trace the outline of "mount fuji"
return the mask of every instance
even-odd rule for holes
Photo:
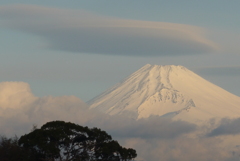
[[[136,119],[147,118],[153,115],[157,115],[163,117],[173,118],[175,120],[182,120],[194,123],[201,122],[213,118],[222,118],[226,117],[231,118],[235,118],[240,116],[240,97],[232,94],[204,79],[193,72],[182,66],[168,65],[164,66],[147,64],[121,82],[100,95],[89,101],[90,109],[95,109],[111,115],[124,115]]]

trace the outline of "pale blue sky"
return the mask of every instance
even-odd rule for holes
[[[147,63],[162,65],[174,64],[184,66],[232,93],[240,96],[240,89],[239,85],[240,79],[240,62],[240,27],[239,12],[240,0],[227,1],[223,0],[204,0],[200,1],[194,0],[150,1],[129,1],[125,0],[119,1],[96,0],[84,1],[69,1],[61,0],[57,1],[41,0],[1,0],[0,5],[0,81],[23,81],[29,83],[34,94],[38,96],[52,95],[56,96],[67,95],[74,95],[86,101],[92,98],[118,82]],[[148,30],[144,26],[158,27],[164,25],[162,22],[168,22],[167,27],[177,29],[179,24],[186,25],[179,31],[169,32],[168,29],[155,31],[154,29]],[[139,20],[137,23],[142,29],[124,30],[121,25],[127,28],[134,20]],[[87,25],[94,24],[94,29],[87,27],[83,29],[74,28],[70,25],[80,25],[83,20]],[[109,26],[119,23],[119,29],[101,30],[101,25]],[[161,33],[154,38],[148,34],[156,34]],[[85,47],[79,47],[80,41]],[[125,45],[120,43],[128,40]],[[107,23],[101,24],[102,20]],[[91,45],[97,47],[92,49]]]

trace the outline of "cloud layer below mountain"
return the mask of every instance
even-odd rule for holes
[[[204,127],[198,127],[195,125],[182,121],[173,121],[170,119],[162,118],[155,116],[145,119],[134,120],[120,116],[110,116],[97,111],[89,110],[87,105],[78,98],[74,96],[67,96],[55,97],[51,96],[39,97],[34,96],[28,84],[24,82],[0,82],[0,125],[1,133],[8,136],[21,135],[29,132],[34,124],[39,127],[46,122],[56,120],[61,120],[73,122],[85,126],[98,127],[106,131],[113,136],[113,138],[118,140],[125,146],[135,148],[138,153],[138,160],[147,160],[158,161],[161,157],[161,160],[171,161],[176,160],[180,161],[201,160],[215,160],[234,161],[238,159],[237,150],[239,149],[224,149],[221,144],[223,139],[215,137],[215,133],[210,137],[206,137],[203,131],[211,131]],[[234,122],[227,123],[234,126]],[[224,123],[218,127],[225,126],[226,123]]]

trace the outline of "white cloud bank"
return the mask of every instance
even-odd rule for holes
[[[59,50],[71,52],[82,53],[107,54],[112,55],[145,56],[156,56],[169,55],[167,56],[179,55],[198,54],[215,52],[219,49],[218,45],[213,42],[206,37],[205,29],[199,27],[181,24],[161,22],[142,21],[121,19],[104,16],[100,16],[84,11],[61,9],[30,5],[17,5],[12,5],[0,6],[0,22],[1,26],[41,36],[46,39],[47,47],[55,50]]]
[[[13,136],[14,134],[21,135],[29,132],[34,124],[40,126],[48,121],[57,120],[61,120],[73,122],[85,126],[98,127],[106,131],[114,137],[112,138],[119,140],[124,146],[133,148],[137,150],[138,156],[137,160],[146,160],[157,161],[161,160],[168,161],[210,161],[214,160],[229,161],[239,160],[238,149],[228,150],[221,146],[222,141],[220,138],[212,137],[205,137],[201,132],[197,134],[195,133],[203,130],[195,125],[182,121],[173,121],[169,119],[157,117],[151,117],[148,119],[133,120],[128,118],[124,118],[120,116],[110,116],[94,111],[88,110],[88,106],[78,98],[74,96],[70,96],[52,97],[54,96],[37,97],[33,95],[28,84],[23,82],[0,82],[0,134],[4,134],[8,136]]]
[[[32,94],[30,88],[28,84],[23,82],[0,82],[0,124],[1,134],[10,135],[15,135],[13,134],[21,135],[29,131],[33,124],[41,125],[49,121],[56,120],[76,121],[85,122],[88,117],[81,117],[83,114],[87,116],[87,111],[86,113],[87,105],[78,98],[74,96],[68,96],[54,97],[50,96],[42,97],[37,97]],[[73,116],[79,116],[77,117],[71,117]]]

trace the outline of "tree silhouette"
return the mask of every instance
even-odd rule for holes
[[[52,161],[58,160],[61,161],[128,161],[134,159],[137,155],[135,150],[130,148],[128,149],[120,146],[118,142],[112,139],[110,135],[98,128],[93,128],[83,127],[79,125],[73,123],[61,121],[53,121],[45,124],[39,129],[35,129],[31,132],[21,137],[18,142],[19,146],[26,150],[30,152],[28,156],[28,160],[32,160],[41,161],[45,160]]]
[[[6,136],[1,136],[0,139],[0,161],[26,161],[27,153],[28,152],[18,146],[18,138],[16,137],[10,138],[4,137]]]

